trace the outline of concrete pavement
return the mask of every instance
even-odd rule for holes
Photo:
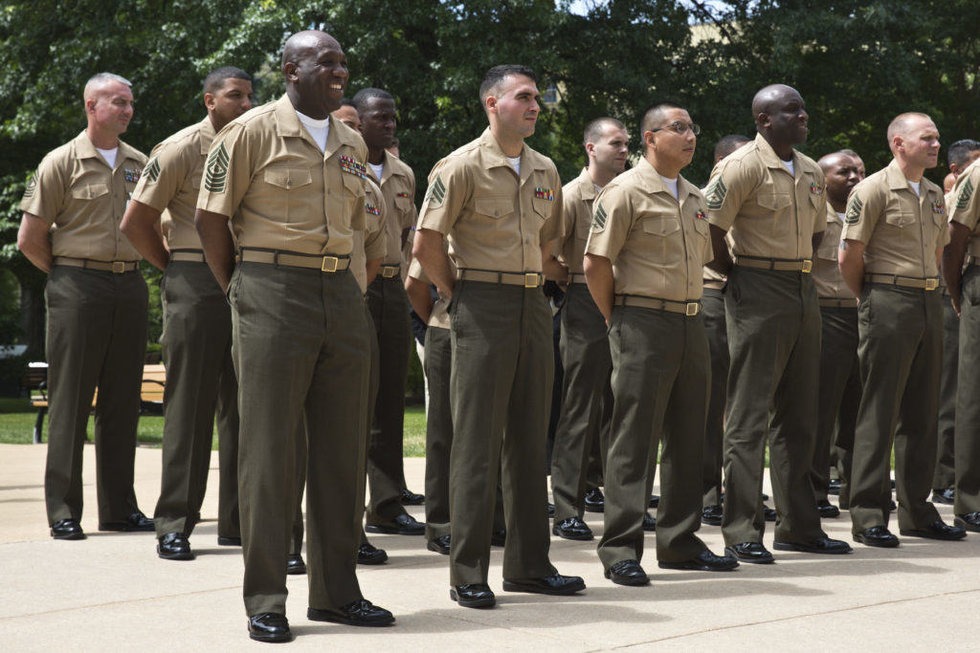
[[[777,565],[744,565],[732,573],[669,571],[658,569],[651,533],[644,564],[653,581],[647,588],[625,588],[605,580],[592,543],[552,539],[551,558],[561,573],[583,575],[589,588],[580,597],[564,598],[505,593],[501,589],[501,549],[493,548],[490,582],[499,599],[493,610],[461,609],[449,599],[447,558],[426,550],[423,537],[372,535],[371,542],[389,551],[388,565],[360,568],[359,577],[365,597],[393,611],[398,621],[393,627],[373,630],[307,621],[307,587],[304,577],[289,577],[288,615],[296,640],[287,647],[292,651],[316,650],[377,651],[521,650],[574,652],[621,648],[634,650],[735,651],[750,647],[764,651],[975,650],[980,614],[980,534],[952,544],[904,537],[898,549],[874,549],[855,544],[855,553],[841,557],[776,552]],[[94,447],[85,446],[84,468],[86,511],[81,524],[90,537],[78,542],[54,541],[49,536],[43,501],[43,468],[46,445],[0,445],[0,651],[174,651],[267,650],[270,645],[249,641],[241,595],[241,549],[216,546],[217,456],[212,458],[212,476],[201,522],[190,539],[198,557],[189,563],[157,559],[153,535],[96,532]],[[160,449],[137,449],[136,490],[144,512],[151,514],[159,487]],[[424,459],[405,459],[406,477],[412,490],[423,488]],[[829,535],[850,541],[847,512],[839,519],[823,521]],[[701,536],[717,554],[723,549],[719,527],[702,527]],[[602,530],[601,515],[586,513],[586,520],[598,535]],[[939,506],[944,519],[952,521],[950,506]],[[420,520],[425,518],[420,506],[408,510]]]

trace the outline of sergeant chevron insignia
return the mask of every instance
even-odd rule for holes
[[[971,178],[966,178],[957,196],[956,205],[955,204],[957,210],[965,210],[967,207],[975,189]]]
[[[209,155],[206,164],[206,170],[204,184],[205,189],[209,192],[220,193],[225,191],[228,166],[230,160],[224,143],[222,141]]]
[[[727,188],[720,176],[718,176],[710,183],[706,190],[705,195],[707,206],[709,210],[716,210],[720,209],[727,194]]]
[[[863,206],[862,200],[858,197],[854,197],[848,204],[844,220],[847,225],[857,224],[859,220]]]

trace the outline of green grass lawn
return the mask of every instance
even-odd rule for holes
[[[28,399],[0,398],[0,443],[17,444],[31,444],[33,435],[33,428],[36,418],[36,410],[31,407]],[[420,406],[406,406],[404,438],[404,455],[410,457],[423,457],[425,452],[425,422],[424,407]],[[138,443],[145,446],[159,446],[162,440],[163,418],[159,416],[145,415],[140,417],[137,434]],[[94,419],[90,418],[87,425],[88,439],[92,439],[94,431]],[[46,441],[48,432],[48,425],[45,419],[44,436]],[[216,434],[211,448],[217,449]]]

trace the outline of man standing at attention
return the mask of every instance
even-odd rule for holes
[[[562,312],[560,349],[564,371],[562,409],[557,428],[552,458],[552,488],[555,506],[553,533],[569,540],[591,540],[594,534],[583,520],[586,479],[590,454],[603,431],[608,431],[612,402],[609,380],[611,365],[606,322],[588,291],[583,270],[584,250],[592,217],[593,201],[602,188],[625,169],[630,139],[621,121],[609,117],[593,120],[584,129],[584,144],[589,164],[577,178],[562,188],[563,205],[561,237],[559,243],[562,258],[569,269],[569,280]]]
[[[451,598],[466,607],[491,607],[496,599],[487,583],[496,477],[501,470],[507,533],[503,566],[504,590],[568,595],[585,589],[582,578],[561,576],[550,563],[545,470],[545,446],[553,366],[551,312],[540,288],[546,276],[564,280],[566,271],[551,254],[561,221],[561,188],[554,162],[526,146],[523,140],[534,133],[539,107],[535,73],[525,66],[506,65],[490,68],[480,88],[480,98],[490,125],[481,136],[440,161],[421,211],[413,253],[450,306],[452,353],[451,390],[454,436],[450,466]],[[452,275],[449,256],[458,270]],[[448,237],[448,257],[442,243]]]
[[[295,511],[297,437],[302,437],[301,420],[306,418],[309,619],[362,626],[390,625],[393,615],[362,598],[355,571],[363,509],[365,440],[370,350],[362,294],[350,269],[354,230],[364,229],[366,148],[358,135],[341,122],[330,120],[330,112],[339,108],[348,77],[345,55],[336,39],[320,31],[303,31],[288,37],[281,59],[287,94],[231,122],[211,144],[195,221],[209,265],[231,304],[240,411],[239,489],[244,560],[244,596],[251,638],[263,641],[288,641],[292,636],[285,613],[287,556]],[[239,249],[236,263],[227,221],[231,220]]]
[[[770,471],[777,514],[774,549],[837,554],[851,551],[845,542],[828,538],[822,530],[809,476],[815,434],[820,335],[820,323],[816,290],[810,274],[813,252],[825,227],[824,177],[816,163],[792,147],[806,141],[808,115],[801,95],[791,87],[776,83],[760,90],[752,100],[752,112],[758,133],[754,141],[734,152],[717,165],[705,193],[710,217],[714,259],[710,267],[727,276],[726,311],[731,362],[724,443],[725,495],[722,528],[727,550],[743,562],[768,563],[775,561],[762,542],[764,526],[762,487],[766,439],[770,449]],[[731,229],[735,259],[731,258],[724,236]]]
[[[948,239],[947,216],[942,190],[922,175],[926,169],[936,167],[939,148],[939,132],[927,114],[905,112],[892,120],[886,137],[894,158],[887,167],[863,180],[851,191],[846,210],[838,261],[843,278],[859,300],[859,347],[863,392],[856,423],[849,509],[854,540],[873,547],[895,547],[900,540],[887,529],[891,491],[889,470],[891,449],[894,441],[899,524],[900,534],[952,541],[966,536],[965,530],[945,524],[928,498],[935,460],[943,323],[938,261]],[[959,301],[959,283],[949,286],[954,305]]]
[[[211,72],[204,81],[204,102],[208,115],[200,122],[178,132],[155,147],[123,219],[121,229],[147,261],[164,271],[160,293],[164,310],[162,347],[167,376],[164,403],[163,459],[160,495],[154,515],[158,541],[157,552],[162,559],[187,560],[194,558],[188,539],[196,523],[206,489],[215,417],[218,421],[220,470],[218,544],[240,544],[237,477],[238,431],[237,383],[231,357],[231,313],[225,296],[207,265],[193,220],[208,150],[217,131],[252,107],[251,76],[236,67],[222,67]]]
[[[75,139],[47,154],[30,181],[20,205],[23,215],[17,246],[36,267],[49,275],[45,291],[47,314],[46,344],[50,398],[49,437],[45,475],[45,501],[52,538],[72,540],[82,539],[82,456],[88,418],[96,385],[95,436],[99,530],[122,531],[153,531],[154,523],[139,510],[133,486],[133,476],[141,381],[146,343],[148,294],[139,269],[140,255],[119,229],[126,205],[140,177],[146,156],[120,140],[134,114],[131,82],[113,73],[99,73],[87,81],[83,94],[87,126]]]

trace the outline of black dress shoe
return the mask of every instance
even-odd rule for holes
[[[645,531],[652,532],[656,530],[656,518],[652,516],[648,513],[645,513],[642,522],[642,529]]]
[[[407,535],[423,535],[425,531],[425,522],[419,522],[406,513],[402,513],[394,518],[389,524],[369,524],[364,527],[367,532],[376,533]]]
[[[263,642],[287,642],[292,640],[292,635],[285,615],[276,613],[263,613],[249,617],[248,631],[251,639]]]
[[[895,501],[890,499],[889,504],[889,512],[893,512],[897,510],[897,505]]]
[[[716,526],[721,526],[723,515],[723,507],[720,505],[709,506],[703,507],[701,520],[702,524]]]
[[[966,537],[966,530],[960,527],[947,525],[940,518],[923,528],[915,529],[900,529],[900,534],[905,535],[932,539],[952,541],[962,539]]]
[[[547,513],[549,518],[553,518],[555,514],[555,508],[554,504],[549,502],[548,505]]]
[[[949,505],[953,505],[955,498],[955,487],[950,487],[948,488],[934,488],[931,499],[933,503],[937,503]]]
[[[466,584],[453,586],[450,590],[450,598],[458,603],[461,607],[478,608],[487,608],[495,606],[495,598],[494,594],[487,584],[479,583],[481,584]]]
[[[182,533],[176,532],[172,532],[166,534],[158,539],[157,550],[158,555],[161,559],[170,560],[193,560],[195,556],[192,552],[188,539]]]
[[[822,499],[817,502],[817,508],[820,518],[834,518],[839,517],[840,511],[837,507],[833,505],[826,499]]]
[[[424,504],[424,495],[415,493],[406,488],[402,488],[400,495],[400,500],[403,505],[415,506]]]
[[[570,517],[554,524],[552,529],[553,534],[565,539],[571,540],[586,541],[594,539],[593,533],[587,524],[578,517]]]
[[[757,564],[769,564],[775,562],[772,554],[766,549],[762,543],[756,542],[744,542],[730,546],[726,546],[724,550],[727,555],[735,557],[738,561]]]
[[[388,560],[388,556],[385,550],[378,548],[367,542],[365,542],[359,545],[357,556],[357,564],[366,565],[379,565],[383,564]]]
[[[762,500],[764,501],[768,501],[770,500],[770,496],[768,494],[764,493],[762,493]]]
[[[307,568],[301,554],[289,554],[287,561],[286,573],[289,575],[303,575],[307,573]]]
[[[507,533],[505,529],[501,529],[492,533],[491,538],[491,546],[504,547],[506,543],[506,539]]]
[[[503,591],[535,593],[551,595],[570,595],[584,590],[586,587],[583,578],[576,576],[566,576],[556,573],[546,577],[529,579],[503,579]]]
[[[705,549],[692,559],[686,561],[676,562],[670,562],[660,561],[658,564],[660,568],[667,569],[696,570],[703,571],[729,571],[735,569],[739,564],[736,558],[730,555],[718,556]]]
[[[768,506],[763,505],[763,514],[765,522],[775,522],[778,515],[776,510]]]
[[[123,522],[112,522],[99,525],[99,531],[136,532],[154,531],[155,529],[153,520],[149,518],[139,510],[132,514]]]
[[[833,495],[839,495],[842,483],[840,479],[830,479],[828,486],[828,494]]]
[[[884,548],[893,548],[899,546],[899,539],[884,526],[879,525],[866,529],[859,533],[853,536],[854,541],[864,544],[868,546]]]
[[[310,607],[307,614],[308,620],[331,622],[354,626],[369,627],[377,627],[386,626],[394,623],[395,619],[391,612],[383,608],[374,605],[366,599],[361,599],[341,607],[337,610],[323,610]]]
[[[819,537],[807,543],[798,543],[774,541],[773,546],[776,550],[789,551],[797,551],[809,553],[824,554],[846,554],[851,552],[852,548],[846,542],[826,537]]]
[[[584,500],[584,509],[589,512],[600,513],[604,512],[604,496],[600,488],[596,487],[585,493]]]
[[[604,572],[605,577],[609,579],[614,583],[626,586],[644,586],[649,584],[649,578],[638,561],[631,559],[616,562]]]
[[[242,546],[242,541],[241,537],[227,536],[217,536],[217,544],[220,546]]]
[[[451,538],[448,534],[433,538],[427,541],[426,546],[428,550],[445,555],[450,555],[450,548]]]
[[[658,508],[660,501],[660,495],[651,494],[648,505],[649,508]]]
[[[54,539],[67,540],[78,540],[85,539],[86,536],[77,520],[71,519],[62,519],[53,524],[50,529],[51,535]]]
[[[980,532],[980,512],[972,512],[955,516],[954,523],[957,526],[969,531]]]

